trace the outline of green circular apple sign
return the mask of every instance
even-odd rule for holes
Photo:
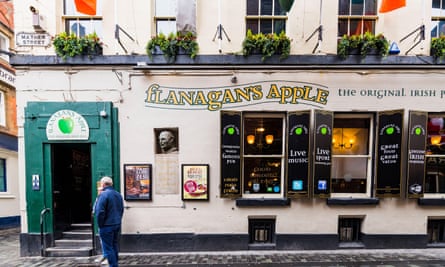
[[[63,117],[59,119],[58,123],[58,127],[61,132],[65,134],[70,134],[73,132],[74,126],[74,122],[72,118],[70,117]]]
[[[386,130],[386,132],[388,135],[392,135],[394,132],[395,131],[394,127],[388,127]]]
[[[232,127],[231,127],[227,129],[227,133],[230,135],[233,135],[235,133],[235,129]]]
[[[322,127],[321,129],[321,133],[322,135],[326,135],[327,133],[327,128],[326,127]]]
[[[422,131],[420,127],[416,127],[418,128],[415,128],[415,134],[417,135],[421,135]]]
[[[295,129],[295,134],[297,135],[301,135],[303,133],[303,129],[300,127],[299,127]]]

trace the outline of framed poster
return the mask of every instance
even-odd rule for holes
[[[209,193],[208,189],[209,183],[209,164],[182,164],[182,183],[181,181],[182,189],[182,200],[209,200]]]
[[[152,200],[152,164],[124,164],[125,193],[125,200]]]

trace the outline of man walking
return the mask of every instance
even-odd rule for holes
[[[110,267],[117,267],[118,265],[119,236],[121,228],[121,224],[123,213],[123,200],[121,194],[113,188],[113,180],[109,177],[105,176],[101,180],[102,191],[98,197],[95,205],[94,210],[99,229],[99,233],[102,245],[103,257],[107,259]]]

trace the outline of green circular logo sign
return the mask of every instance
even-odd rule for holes
[[[421,128],[417,127],[415,130],[415,134],[417,135],[421,135],[422,131]]]
[[[233,135],[235,133],[235,129],[232,127],[231,127],[227,129],[227,133],[230,135]]]
[[[391,135],[393,134],[395,130],[394,127],[388,127],[386,130],[386,134]]]
[[[322,135],[326,135],[327,133],[327,128],[326,127],[322,127],[321,129],[321,133]]]
[[[295,129],[295,134],[297,135],[301,135],[303,133],[303,129],[300,127],[299,127]]]
[[[59,119],[58,123],[58,127],[61,132],[65,134],[69,134],[72,133],[74,126],[74,122],[72,118],[70,117],[63,117]]]

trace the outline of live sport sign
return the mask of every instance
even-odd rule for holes
[[[46,47],[50,45],[51,37],[48,33],[36,33],[32,32],[28,33],[24,32],[21,32],[16,34],[16,45],[19,46],[39,46]]]

